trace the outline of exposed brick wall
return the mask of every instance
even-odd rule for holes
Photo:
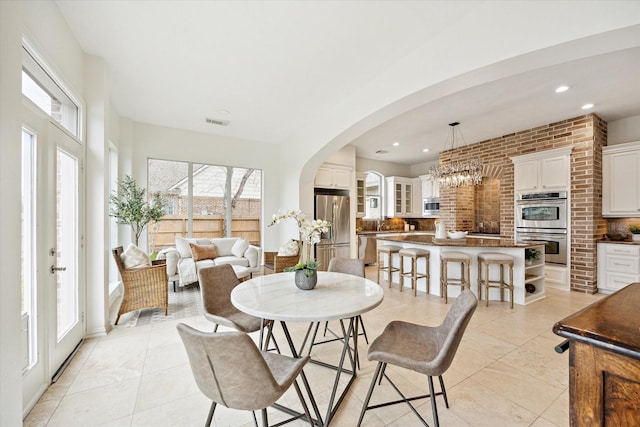
[[[597,271],[596,240],[606,232],[606,223],[601,214],[602,190],[602,148],[607,143],[607,124],[596,115],[591,114],[561,121],[443,152],[440,157],[441,164],[477,157],[483,162],[485,175],[500,178],[500,231],[503,236],[514,238],[514,167],[510,157],[530,153],[569,146],[573,147],[570,164],[571,182],[571,289],[591,293],[597,292]],[[441,188],[441,217],[448,229],[474,230],[474,197],[472,189],[462,188]]]

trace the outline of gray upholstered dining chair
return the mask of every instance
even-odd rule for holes
[[[222,264],[224,265],[201,268],[198,273],[202,302],[204,310],[204,316],[209,320],[215,324],[213,332],[217,332],[218,326],[222,325],[247,333],[258,331],[261,326],[261,319],[242,312],[235,308],[231,302],[230,296],[231,292],[240,282],[235,273],[231,265],[227,264]]]
[[[439,395],[443,396],[446,407],[449,407],[442,375],[449,367],[454,357],[465,330],[477,306],[477,300],[474,294],[468,289],[463,291],[452,306],[442,323],[435,327],[424,326],[401,321],[393,321],[388,324],[380,336],[373,341],[368,350],[368,359],[378,363],[362,408],[357,426],[361,426],[366,410],[392,405],[399,403],[407,403],[411,409],[424,425],[428,425],[410,402],[414,400],[430,397],[435,426],[439,425],[436,401],[435,397]],[[428,379],[429,394],[413,397],[405,397],[385,373],[387,363],[393,365],[427,375]],[[395,390],[399,393],[402,399],[394,401],[368,406],[376,382],[381,383],[383,377],[387,379]],[[434,393],[433,376],[438,376],[441,389],[439,393]]]
[[[365,277],[365,266],[363,260],[359,259],[343,258],[331,258],[328,265],[327,271],[349,274],[361,277]],[[367,344],[369,343],[364,324],[361,315],[358,315],[356,320],[360,327],[363,335]],[[328,321],[325,324],[325,334],[328,328]]]
[[[203,394],[212,400],[212,402],[205,426],[210,426],[217,404],[233,409],[252,411],[254,424],[258,426],[254,411],[261,410],[263,427],[268,425],[266,408],[276,402],[293,384],[302,405],[305,414],[311,425],[312,421],[305,401],[296,382],[297,377],[310,358],[294,358],[271,352],[261,351],[246,333],[234,331],[215,333],[200,331],[180,322],[177,328],[185,347],[196,383]]]

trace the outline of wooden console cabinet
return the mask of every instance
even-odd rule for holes
[[[553,330],[558,335],[565,337],[570,341],[569,353],[570,397],[570,425],[575,427],[582,426],[640,426],[640,283],[634,283],[626,287],[555,324]]]

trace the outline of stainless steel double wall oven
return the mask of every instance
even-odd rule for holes
[[[545,243],[545,262],[566,265],[568,256],[567,251],[567,234],[568,222],[567,191],[520,194],[516,201],[516,241],[539,241]]]

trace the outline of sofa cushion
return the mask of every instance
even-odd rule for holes
[[[280,248],[277,255],[282,256],[294,256],[298,254],[299,247],[298,245],[298,241],[291,239],[284,245]]]
[[[144,252],[144,251],[133,244],[129,244],[126,250],[122,253],[121,258],[125,268],[137,268],[151,266],[151,261],[149,255]]]
[[[210,239],[211,243],[216,245],[218,250],[218,256],[233,256],[232,249],[238,238],[234,237],[229,238],[214,238]]]
[[[211,239],[203,238],[190,238],[176,237],[176,248],[180,254],[180,258],[191,258],[192,254],[191,249],[189,245],[191,243],[202,245],[211,244]]]
[[[192,253],[192,257],[196,262],[201,260],[208,259],[214,259],[218,257],[218,253],[216,245],[211,244],[209,245],[201,245],[190,243],[189,245]]]
[[[249,247],[249,243],[246,239],[239,238],[234,244],[231,249],[232,255],[236,256],[237,257],[243,257],[245,252],[248,248]]]
[[[248,267],[249,263],[246,258],[231,256],[218,256],[214,261],[215,266],[226,264],[236,265],[241,266]],[[201,268],[199,262],[198,264],[198,268]]]

